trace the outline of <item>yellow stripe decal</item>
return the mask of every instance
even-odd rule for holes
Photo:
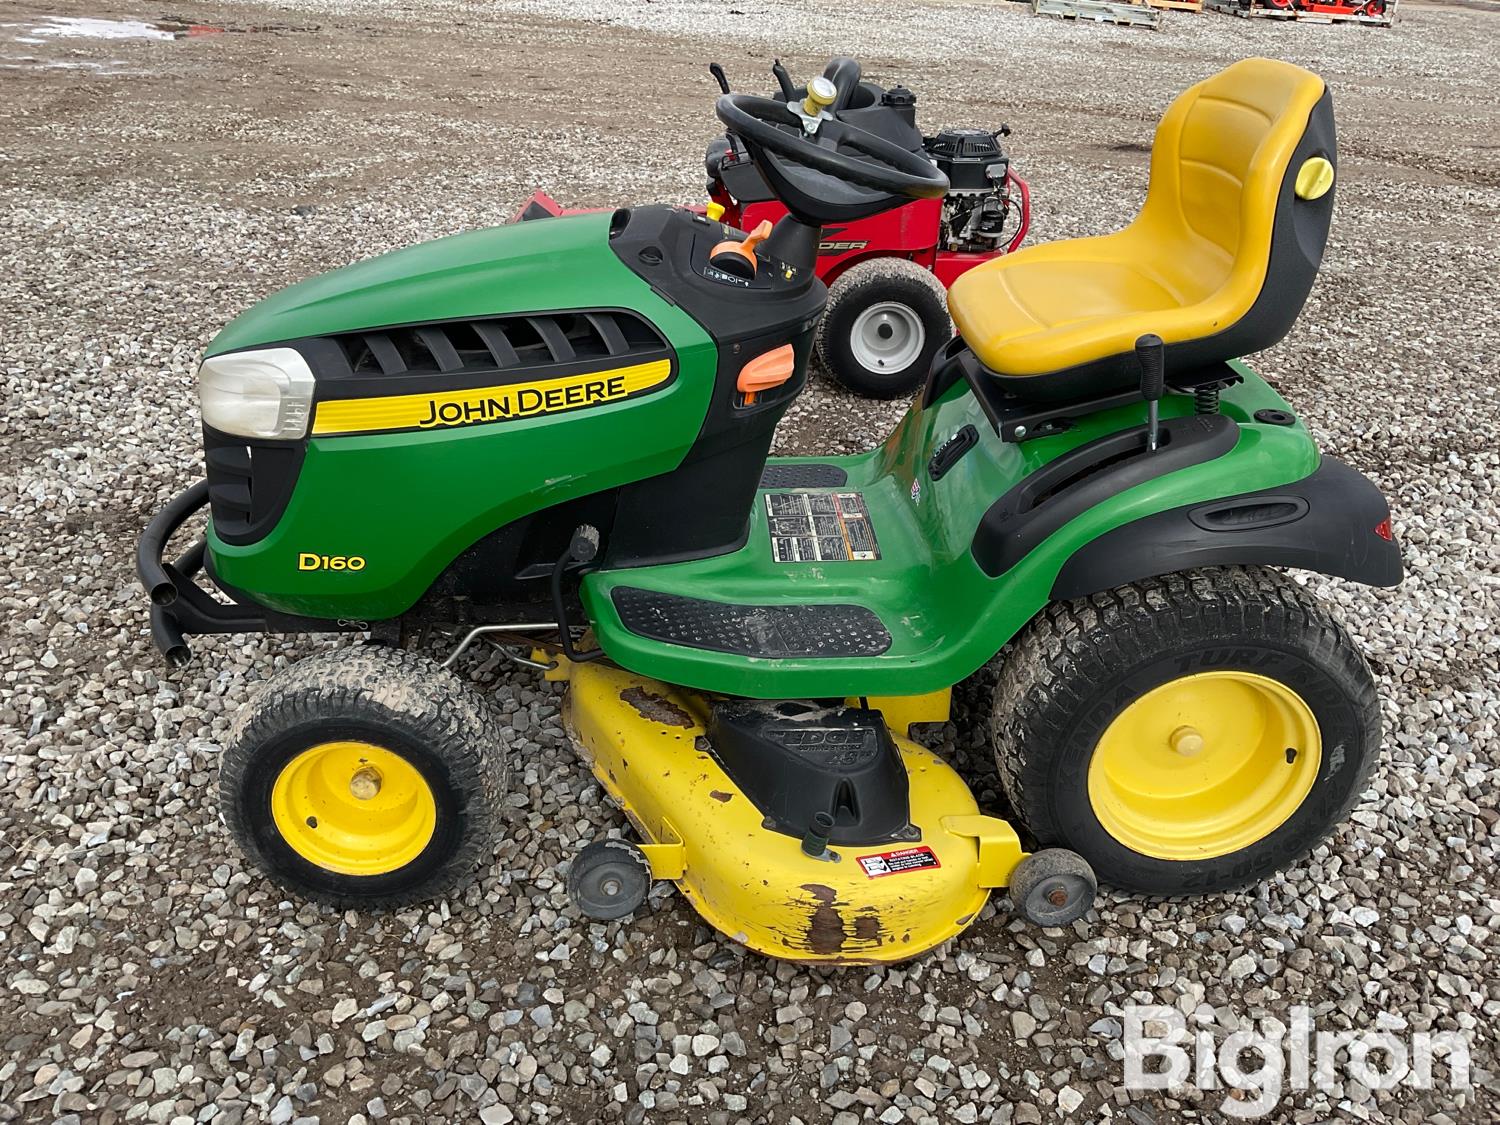
[[[311,433],[318,436],[397,430],[443,429],[505,421],[584,408],[619,400],[665,383],[671,375],[671,360],[663,359],[605,371],[571,375],[541,381],[444,392],[319,402]]]

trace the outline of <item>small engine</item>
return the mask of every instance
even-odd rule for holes
[[[983,253],[991,252],[1000,247],[1011,210],[1009,159],[1000,145],[999,138],[1009,134],[1009,127],[1003,126],[995,132],[972,128],[947,129],[933,137],[924,138],[924,149],[949,179],[950,191],[944,200],[941,237],[945,249]]]

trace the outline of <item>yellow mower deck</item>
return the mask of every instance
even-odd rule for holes
[[[1002,887],[1025,854],[1008,822],[980,814],[972,794],[959,775],[936,756],[904,737],[905,725],[892,732],[910,778],[910,820],[921,831],[920,839],[861,847],[830,846],[837,861],[805,854],[798,839],[763,827],[763,815],[733,782],[710,752],[706,734],[707,702],[699,696],[609,666],[561,662],[548,678],[571,682],[564,713],[571,733],[602,785],[623,809],[640,836],[654,878],[673,880],[705,919],[729,937],[765,955],[801,961],[849,964],[897,961],[916,956],[963,931],[978,915],[993,888]],[[883,713],[917,722],[910,701],[894,703]]]

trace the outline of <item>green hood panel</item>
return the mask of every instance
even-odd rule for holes
[[[297,283],[259,302],[226,326],[206,349],[212,355],[306,337],[419,322],[579,308],[579,295],[587,293],[587,307],[629,308],[648,316],[679,349],[683,330],[693,339],[703,336],[695,323],[661,299],[617,258],[609,246],[610,213],[604,212],[517,223],[469,232],[402,249]]]
[[[255,592],[257,602],[286,613],[379,620],[407,611],[454,558],[486,534],[543,508],[671,471],[682,462],[701,430],[716,380],[718,349],[705,330],[624,266],[609,247],[609,213],[532,221],[468,233],[404,249],[299,283],[258,303],[223,330],[208,351],[214,354],[310,337],[394,325],[581,308],[627,308],[649,319],[673,347],[677,368],[673,381],[657,391],[600,406],[491,424],[385,434],[312,437],[289,503],[269,535],[246,546],[227,544],[210,529],[208,541],[215,572],[228,585]],[[338,558],[337,568],[304,569],[301,559]],[[341,560],[358,559],[358,570]]]

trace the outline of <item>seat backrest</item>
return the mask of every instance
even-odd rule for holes
[[[1260,350],[1280,340],[1296,319],[1317,273],[1331,220],[1336,152],[1331,98],[1321,77],[1292,64],[1254,57],[1235,64],[1185,91],[1169,108],[1156,131],[1147,200],[1134,227],[1161,250],[1152,263],[1185,303],[1214,305],[1214,319],[1233,340],[1215,334],[1215,346],[1202,350],[1185,341],[1179,346],[1219,358]],[[1179,354],[1175,368],[1198,358]]]

